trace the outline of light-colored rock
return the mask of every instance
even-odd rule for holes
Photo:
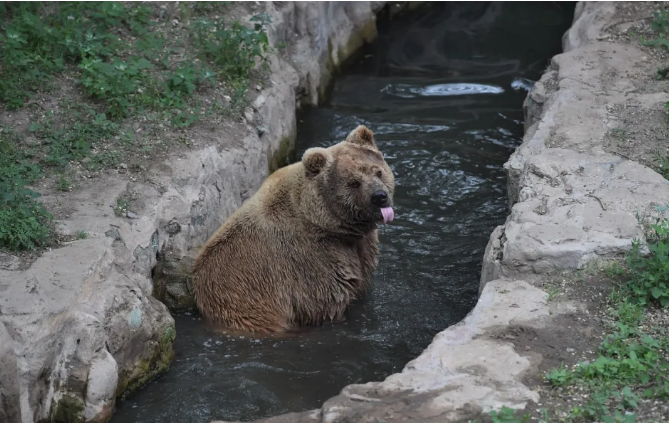
[[[182,157],[173,157],[162,163],[147,163],[147,183],[115,173],[65,195],[59,193],[42,197],[46,204],[68,204],[67,217],[55,223],[61,234],[74,235],[85,229],[89,237],[45,253],[27,269],[22,269],[20,260],[9,256],[0,257],[0,378],[0,416],[13,422],[58,421],[106,422],[110,417],[116,397],[139,388],[168,367],[173,357],[174,321],[165,305],[154,298],[151,274],[159,253],[164,260],[185,263],[195,255],[199,246],[257,189],[268,174],[280,166],[295,147],[297,96],[302,104],[317,104],[337,67],[360,46],[376,36],[375,14],[385,2],[267,2],[262,5],[273,19],[268,35],[273,45],[282,40],[287,46],[284,54],[270,57],[271,85],[259,88],[258,97],[246,114],[254,126],[238,126],[230,133],[225,132],[226,124],[212,131],[193,132],[197,147]],[[166,285],[165,290],[180,306],[190,298],[187,282]],[[129,192],[138,200],[124,216],[115,216],[116,199]]]
[[[629,79],[620,76],[634,71],[645,53],[632,46],[592,41],[595,37],[588,36],[588,44],[553,58],[551,68],[534,87],[525,103],[526,119],[526,135],[523,143],[513,154],[506,164],[509,196],[512,212],[505,224],[493,233],[484,257],[481,284],[498,277],[520,277],[528,272],[542,274],[555,270],[580,268],[591,259],[616,257],[629,250],[634,239],[645,240],[639,216],[645,217],[658,216],[657,206],[669,203],[669,182],[650,168],[622,157],[606,153],[604,146],[606,136],[617,123],[610,116],[607,106],[629,102],[633,96],[640,110],[662,107],[669,99],[669,94],[641,95]],[[609,15],[611,4],[605,3],[599,8],[589,4],[582,15],[584,20]]]
[[[19,378],[16,355],[14,351],[15,345],[7,330],[2,322],[0,322],[0,422],[16,422],[20,421],[20,401]]]
[[[558,270],[582,268],[589,261],[599,258],[614,258],[631,249],[633,239],[644,240],[644,231],[636,216],[656,214],[655,207],[669,203],[669,181],[647,167],[620,157],[604,153],[585,154],[566,149],[554,148],[528,158],[521,174],[519,199],[504,226],[494,232],[484,263],[482,282],[501,276],[511,277],[529,273],[543,274]]]
[[[93,360],[89,372],[87,389],[85,401],[84,417],[85,421],[96,422],[105,422],[111,414],[116,400],[116,389],[118,381],[118,370],[116,361],[106,349],[102,349],[99,356]]]
[[[615,11],[615,2],[593,2],[581,1],[577,3],[574,13],[574,20],[572,25],[568,31],[564,34],[562,42],[563,52],[568,52],[578,48],[598,39],[605,26],[613,22]]]

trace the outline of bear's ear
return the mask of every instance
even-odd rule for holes
[[[314,147],[305,151],[302,160],[305,169],[305,173],[308,178],[316,177],[320,172],[324,169],[330,158],[330,153],[324,148],[318,147]]]
[[[366,147],[377,149],[372,131],[363,125],[360,125],[352,131],[348,136],[346,140],[347,142],[355,144]]]

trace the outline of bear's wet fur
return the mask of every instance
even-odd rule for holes
[[[278,170],[267,178],[258,191],[239,208],[206,243],[194,263],[193,282],[197,306],[205,318],[231,329],[252,332],[283,332],[307,325],[315,325],[344,319],[348,305],[368,290],[379,253],[377,227],[392,211],[394,188],[394,176],[376,145],[372,131],[360,124],[345,140],[328,148],[310,148],[305,152],[301,161]]]

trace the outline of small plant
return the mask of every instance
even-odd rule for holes
[[[271,21],[268,15],[263,14],[254,17],[250,20],[254,23],[254,29],[248,28],[235,21],[227,28],[222,20],[214,22],[201,19],[196,22],[194,27],[195,33],[194,43],[202,50],[204,56],[212,61],[220,71],[223,77],[233,81],[238,80],[247,80],[252,69],[256,66],[257,62],[266,63],[266,55],[270,50],[269,42],[265,26]]]
[[[124,199],[119,198],[117,201],[116,205],[114,207],[114,212],[117,217],[122,217],[126,212],[127,214],[128,205],[128,201]]]
[[[31,250],[46,243],[50,235],[51,216],[38,201],[39,193],[27,188],[28,184],[33,182],[42,176],[41,168],[30,161],[30,153],[17,147],[18,143],[18,137],[6,128],[0,127],[0,247],[12,250]]]
[[[619,262],[615,261],[610,261],[612,262],[607,263],[604,269],[605,274],[610,278],[616,278],[621,276],[625,274],[626,273],[626,269],[622,266],[621,266]]]
[[[658,154],[657,153],[655,159],[657,164],[658,163],[656,168],[657,172],[667,179],[669,179],[669,156],[662,155]]]
[[[70,190],[70,182],[62,173],[59,177],[58,182],[58,190],[66,192]]]
[[[556,287],[556,288],[551,289],[548,296],[547,301],[548,302],[555,300],[561,293],[559,288]]]
[[[492,423],[524,423],[529,421],[529,414],[526,414],[519,418],[515,416],[515,410],[505,406],[501,406],[503,407],[498,411],[493,410],[489,413],[492,419]]]
[[[658,46],[669,50],[669,10],[659,10],[653,13],[652,29],[656,36],[655,38],[648,40],[641,38],[641,42],[646,45]],[[663,68],[658,70],[658,78],[663,79],[667,78],[669,69]],[[669,109],[669,102],[665,103],[665,108]]]
[[[37,192],[25,188],[22,183],[16,184],[5,182],[0,182],[0,246],[12,250],[32,250],[47,243],[50,233],[50,225],[52,217],[45,209],[42,204],[35,200],[40,196]]]
[[[633,242],[632,250],[627,259],[631,277],[628,286],[633,299],[643,305],[656,302],[664,307],[669,306],[669,243],[668,239],[669,231],[669,223],[666,219],[650,226],[654,232],[651,236],[654,240],[647,245],[651,252],[650,257],[643,257],[640,252],[640,244],[638,240]]]
[[[77,232],[76,237],[77,239],[82,240],[87,238],[88,237],[88,233],[84,230],[81,230]]]
[[[562,365],[558,368],[554,369],[546,373],[545,377],[548,382],[555,386],[562,386],[571,383],[572,379],[572,372],[567,369]]]
[[[623,139],[627,137],[627,132],[625,129],[615,128],[616,129],[612,129],[611,132],[612,136],[617,137],[615,138]]]

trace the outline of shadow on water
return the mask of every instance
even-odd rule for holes
[[[522,103],[529,89],[547,67],[550,57],[561,52],[561,36],[571,23],[574,3],[474,3],[440,2],[391,21],[379,20],[380,37],[335,81],[328,104],[301,114],[298,129],[298,158],[310,146],[328,146],[343,139],[358,123],[368,125],[397,177],[395,222],[380,229],[382,251],[372,293],[351,308],[347,322],[308,329],[289,339],[257,339],[220,335],[208,329],[196,315],[177,315],[176,358],[170,370],[135,395],[119,404],[112,423],[156,422],[201,423],[216,419],[245,421],[285,412],[314,409],[347,384],[382,380],[421,353],[436,333],[464,318],[476,302],[482,255],[490,233],[507,215],[503,165],[523,136]]]

